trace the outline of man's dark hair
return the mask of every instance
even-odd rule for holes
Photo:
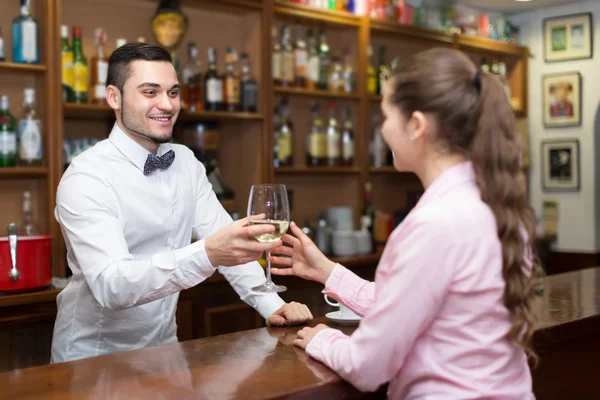
[[[123,93],[123,87],[131,72],[131,63],[138,60],[172,62],[169,52],[160,46],[143,43],[127,43],[114,51],[111,55],[108,62],[108,68],[106,85],[114,85]]]

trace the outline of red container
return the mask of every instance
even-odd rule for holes
[[[0,237],[0,293],[12,293],[39,290],[47,287],[51,285],[52,273],[51,265],[52,247],[52,236],[48,235],[32,235],[30,236],[18,236],[16,250],[16,269],[18,273],[13,272],[13,262],[10,248],[9,237],[6,236]]]

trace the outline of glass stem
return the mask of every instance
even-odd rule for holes
[[[267,268],[267,279],[265,285],[270,286],[274,283],[272,283],[271,274],[271,254],[270,250],[266,252]]]

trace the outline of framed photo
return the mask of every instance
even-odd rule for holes
[[[593,58],[593,36],[592,13],[579,14],[548,18],[544,20],[544,54],[546,62],[552,62]]]
[[[581,75],[577,72],[565,73],[544,75],[542,79],[544,127],[560,127],[577,126],[581,125],[581,101],[582,97],[581,88]]]
[[[566,140],[546,141],[542,141],[542,186],[545,191],[579,191],[580,187],[580,171],[579,148],[579,141],[576,139],[564,139]]]

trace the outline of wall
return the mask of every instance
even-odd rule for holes
[[[600,251],[600,190],[597,181],[600,176],[598,144],[595,139],[600,131],[600,38],[600,0],[588,0],[564,6],[549,7],[513,16],[512,21],[521,27],[521,43],[529,47],[532,57],[529,63],[529,125],[531,160],[530,185],[531,201],[537,215],[542,215],[542,201],[547,200],[556,200],[559,204],[558,240],[554,251],[588,253]],[[544,18],[591,12],[593,23],[593,58],[585,60],[545,63],[544,58],[543,22]],[[582,123],[580,127],[546,129],[543,124],[542,103],[542,75],[547,74],[578,71],[582,77]],[[580,143],[581,188],[579,192],[543,192],[542,188],[541,141],[551,139],[564,139],[577,138]]]

